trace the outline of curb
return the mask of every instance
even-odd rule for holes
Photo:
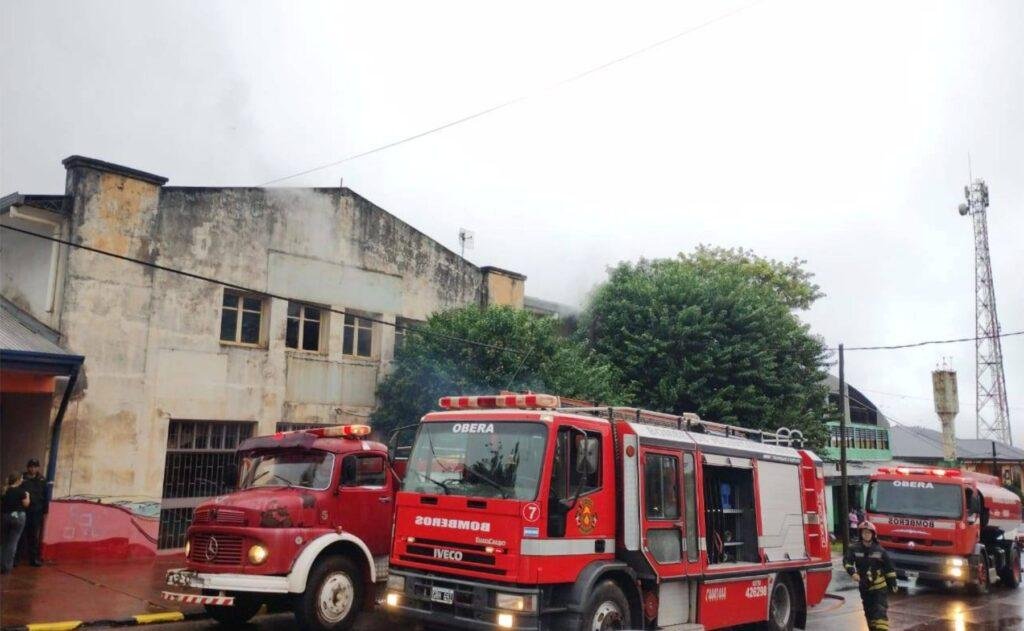
[[[78,620],[34,623],[18,626],[3,627],[1,631],[72,631],[83,628],[101,626],[120,627],[200,620],[207,619],[208,615],[204,613],[194,613],[188,614],[178,611],[168,611],[155,613],[139,614],[129,618],[117,620],[100,620],[82,621]]]

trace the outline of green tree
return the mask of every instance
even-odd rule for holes
[[[472,306],[437,313],[416,329],[408,332],[402,349],[397,353],[393,369],[377,387],[379,406],[370,419],[375,430],[386,436],[394,428],[414,423],[425,413],[436,408],[439,396],[461,394],[495,394],[504,389],[519,391],[528,390],[608,403],[624,402],[616,390],[617,376],[611,365],[577,342],[560,334],[555,318],[539,318],[525,311],[504,307],[481,308]],[[491,345],[487,347],[462,342],[455,338]]]
[[[811,334],[808,326],[800,321],[794,310],[807,308],[822,295],[799,259],[786,263],[760,258],[747,250],[700,247],[692,254],[681,254],[676,258],[623,263],[609,270],[609,279],[596,289],[581,319],[578,336],[621,372],[623,391],[640,406],[677,413],[694,412],[707,419],[759,429],[800,428],[812,446],[822,446],[827,433],[822,421],[831,417],[824,386],[826,350],[821,339]]]

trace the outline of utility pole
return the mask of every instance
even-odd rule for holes
[[[986,183],[981,179],[974,179],[964,190],[967,203],[961,204],[958,210],[962,216],[971,215],[973,221],[975,254],[976,358],[976,437],[982,439],[995,439],[1013,445],[1000,335],[991,265],[987,224],[987,209],[989,205],[989,193]]]
[[[849,408],[846,389],[844,366],[844,344],[838,344],[839,385],[841,406],[840,429],[840,460],[841,494],[841,529],[844,558],[847,553],[850,545],[849,514],[850,510],[849,501],[849,492],[847,470],[847,438],[846,434],[847,418]]]
[[[997,470],[997,449],[996,442],[992,441],[991,445],[992,451],[992,469],[993,475],[1002,478],[1001,474]]]

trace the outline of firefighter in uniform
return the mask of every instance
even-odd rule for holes
[[[896,572],[886,552],[877,541],[877,531],[872,523],[865,521],[858,525],[860,541],[851,545],[844,560],[844,566],[847,572],[858,584],[869,631],[888,631],[889,625],[887,616],[888,600],[887,591],[891,589],[894,593],[897,589]]]

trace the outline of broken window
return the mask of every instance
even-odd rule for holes
[[[344,330],[342,354],[368,358],[372,357],[373,347],[373,320],[350,313],[346,313],[344,321]]]
[[[321,352],[322,328],[324,309],[293,302],[289,302],[288,306],[286,332],[286,346],[293,349],[317,352]]]
[[[262,327],[263,313],[265,301],[260,297],[225,289],[223,298],[220,337],[221,341],[249,345],[259,345],[262,341]]]
[[[412,319],[400,317],[396,319],[395,334],[394,356],[398,357],[404,348],[409,330],[423,323],[420,321]]]

